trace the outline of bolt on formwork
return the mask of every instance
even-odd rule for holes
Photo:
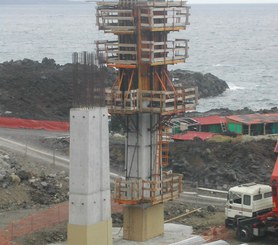
[[[191,110],[195,110],[197,101],[197,93],[195,88],[176,88],[172,82],[167,66],[185,62],[188,55],[188,40],[182,39],[168,40],[169,32],[185,30],[189,22],[189,8],[185,1],[166,1],[120,0],[111,2],[105,1],[97,3],[97,26],[106,33],[111,33],[116,36],[116,40],[102,41],[96,42],[98,56],[101,57],[100,62],[118,70],[118,75],[112,87],[104,91],[109,113],[121,117],[125,127],[126,133],[125,168],[125,180],[119,179],[115,183],[114,201],[128,206],[124,215],[124,238],[132,240],[144,240],[163,233],[161,207],[153,208],[166,201],[178,198],[182,190],[182,175],[164,172],[162,168],[168,165],[169,139],[167,124],[173,116]],[[159,228],[152,232],[133,235],[129,231],[139,228],[129,220],[137,219],[141,215],[141,211],[149,217],[153,215],[159,216]],[[147,230],[156,224],[151,224],[142,217],[143,229]]]

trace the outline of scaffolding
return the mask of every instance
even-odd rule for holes
[[[121,179],[116,180],[114,198],[116,202],[124,204],[134,204],[147,203],[156,204],[177,198],[182,190],[182,176],[178,174],[165,174],[163,168],[169,164],[169,138],[167,134],[169,121],[176,115],[196,109],[198,94],[198,88],[176,88],[172,82],[167,66],[185,62],[188,57],[188,39],[167,40],[169,32],[185,30],[189,24],[190,8],[183,0],[174,1],[154,0],[150,1],[142,0],[120,0],[118,1],[103,1],[97,3],[97,26],[106,33],[111,33],[116,36],[115,40],[105,40],[96,42],[98,58],[101,64],[118,69],[118,76],[113,86],[105,89],[105,99],[110,114],[115,115],[121,118],[126,131],[126,173],[125,180]]]
[[[182,175],[178,174],[169,174],[164,176],[163,180],[154,181],[150,180],[135,179],[131,180],[115,179],[115,190],[113,198],[115,202],[122,204],[128,204],[133,205],[145,203],[150,203],[154,205],[160,203],[168,201],[173,200],[179,197],[182,190]]]
[[[139,20],[139,26],[141,30],[162,31],[174,31],[185,30],[187,25],[189,25],[189,13],[190,7],[186,5],[186,1],[135,1],[122,1],[117,2],[113,1],[98,2],[97,15],[97,24],[100,30],[103,30],[108,33],[120,34],[125,33],[123,34],[134,33],[136,30],[136,19]]]
[[[196,95],[197,97],[197,88],[190,88],[186,89],[179,89],[174,92],[172,91],[155,91],[145,90],[141,91],[138,89],[124,92],[116,90],[106,89],[105,92],[106,104],[108,108],[110,114],[131,114],[140,112],[143,113],[158,113],[162,115],[176,114],[181,113],[186,111],[195,110],[197,102]]]

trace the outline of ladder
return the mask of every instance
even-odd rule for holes
[[[227,128],[225,123],[223,122],[221,122],[221,128],[223,133],[227,132]]]
[[[157,168],[159,168],[164,167],[169,165],[169,144],[170,136],[167,131],[168,128],[166,127],[160,126],[158,130],[156,148],[156,162]]]

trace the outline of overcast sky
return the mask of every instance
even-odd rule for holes
[[[234,4],[245,3],[243,4],[250,3],[278,3],[278,0],[187,0],[189,4],[209,4],[213,3],[224,4],[229,4],[236,3]],[[43,2],[47,2],[72,1],[87,1],[85,0],[58,0],[60,1],[54,0],[0,0],[0,3],[23,3],[36,2],[34,3]],[[102,1],[100,0],[92,0],[95,1]]]
[[[188,3],[191,4],[200,3],[204,4],[213,3],[224,3],[222,4],[227,3],[278,3],[278,0],[188,0]]]

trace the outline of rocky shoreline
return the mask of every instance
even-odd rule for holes
[[[229,87],[227,83],[223,80],[217,77],[210,73],[203,74],[199,72],[195,72],[186,70],[177,69],[170,72],[175,84],[181,84],[182,86],[191,87],[198,87],[199,94],[199,98],[201,98],[214,97],[219,95],[226,91]]]
[[[73,69],[71,64],[61,65],[56,64],[53,59],[44,58],[41,62],[26,59],[22,60],[5,62],[0,64],[0,116],[9,116],[23,118],[51,120],[68,120],[69,111],[72,105],[72,91]],[[229,88],[226,82],[211,74],[204,74],[197,72],[179,70],[175,70],[170,72],[175,84],[185,87],[198,87],[199,94],[200,98],[219,95]],[[116,78],[116,71],[107,67],[104,82],[105,86],[112,86]]]

